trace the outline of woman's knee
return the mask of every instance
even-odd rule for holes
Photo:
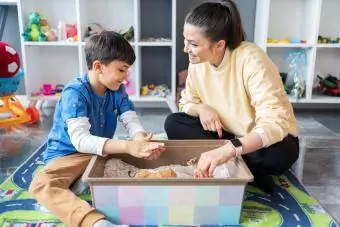
[[[180,120],[181,116],[179,113],[173,113],[169,115],[168,115],[166,119],[164,124],[164,128],[167,133],[170,132],[170,134],[173,130],[173,129],[177,128],[179,123],[179,118]]]
[[[259,174],[262,175],[268,174],[279,175],[286,171],[295,163],[299,156],[299,146],[298,139],[291,136],[287,136],[284,140],[273,145],[267,148],[262,149],[253,153],[248,154],[244,156],[246,162],[250,169]]]
[[[283,173],[289,169],[297,160],[299,156],[299,143],[298,139],[289,135],[283,140],[279,146],[277,146],[274,152],[277,154],[277,162],[274,162],[273,174],[278,175]]]

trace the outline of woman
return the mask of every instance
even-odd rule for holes
[[[255,183],[266,192],[272,192],[274,183],[270,175],[279,175],[289,169],[299,156],[299,148],[297,124],[292,107],[288,100],[277,68],[263,51],[257,45],[245,41],[245,36],[239,12],[232,0],[227,0],[220,3],[204,3],[198,6],[187,15],[184,26],[184,50],[189,56],[189,66],[185,89],[180,100],[180,112],[169,115],[165,123],[165,129],[169,139],[216,139],[221,138],[229,140],[227,144],[216,149],[208,151],[202,154],[199,160],[196,173],[196,177],[211,177],[215,167],[238,155],[242,155],[255,178]]]

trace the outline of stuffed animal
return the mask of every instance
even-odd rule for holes
[[[30,14],[29,19],[29,24],[24,33],[22,34],[24,41],[41,41],[39,42],[46,41],[56,41],[57,39],[56,34],[56,30],[49,27],[49,26],[48,22],[46,18],[42,18],[40,14],[37,12],[35,12]]]

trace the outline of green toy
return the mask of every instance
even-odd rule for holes
[[[46,35],[41,32],[41,20],[42,20],[41,16],[38,12],[34,12],[29,15],[29,24],[26,30],[22,35],[24,39],[24,41],[45,41],[46,39]]]
[[[43,33],[40,33],[38,37],[38,41],[42,42],[47,40],[47,36]]]
[[[29,35],[30,35],[31,41],[38,41],[38,40],[40,33],[40,32],[39,28],[37,24],[31,24]]]
[[[30,21],[31,24],[35,24],[40,25],[41,17],[39,13],[35,12],[33,13],[31,13],[29,17]]]
[[[332,76],[329,73],[326,78],[322,78],[321,76],[317,75],[317,77],[320,81],[320,83],[322,83],[326,88],[333,89],[337,88],[337,82],[336,84],[337,78]]]

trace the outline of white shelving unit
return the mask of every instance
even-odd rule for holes
[[[127,31],[132,25],[134,29],[134,39],[130,43],[135,50],[136,60],[131,69],[130,83],[134,91],[134,95],[130,95],[133,102],[148,103],[166,102],[173,111],[175,111],[176,79],[176,0],[51,0],[17,0],[20,31],[21,35],[27,27],[30,13],[37,11],[46,16],[50,27],[57,29],[58,20],[62,20],[70,24],[77,24],[78,34],[78,42],[59,41],[49,42],[26,42],[21,37],[22,51],[22,60],[25,73],[26,90],[29,100],[57,101],[59,96],[32,96],[31,94],[37,92],[43,83],[65,84],[74,77],[86,73],[87,69],[84,53],[84,35],[88,26],[93,23],[98,23],[105,28],[117,31]],[[140,89],[143,85],[151,83],[156,85],[165,84],[171,89],[171,95],[165,98],[161,97],[140,96]],[[147,37],[167,38],[167,41],[154,42],[144,41]]]
[[[0,5],[16,5],[17,4],[17,0],[0,0]]]
[[[285,61],[285,55],[292,50],[302,48],[306,50],[307,58],[307,64],[305,72],[306,90],[303,98],[296,100],[291,97],[291,102],[296,103],[340,103],[340,97],[336,97],[328,96],[314,92],[314,87],[317,75],[325,76],[329,73],[340,79],[340,44],[322,44],[318,43],[318,36],[340,37],[340,24],[335,22],[340,20],[340,13],[339,15],[340,4],[340,0],[257,0],[257,4],[255,26],[255,42],[267,53],[282,72],[287,72],[287,64]],[[268,38],[279,40],[288,39],[293,39],[304,40],[306,43],[267,43]]]

